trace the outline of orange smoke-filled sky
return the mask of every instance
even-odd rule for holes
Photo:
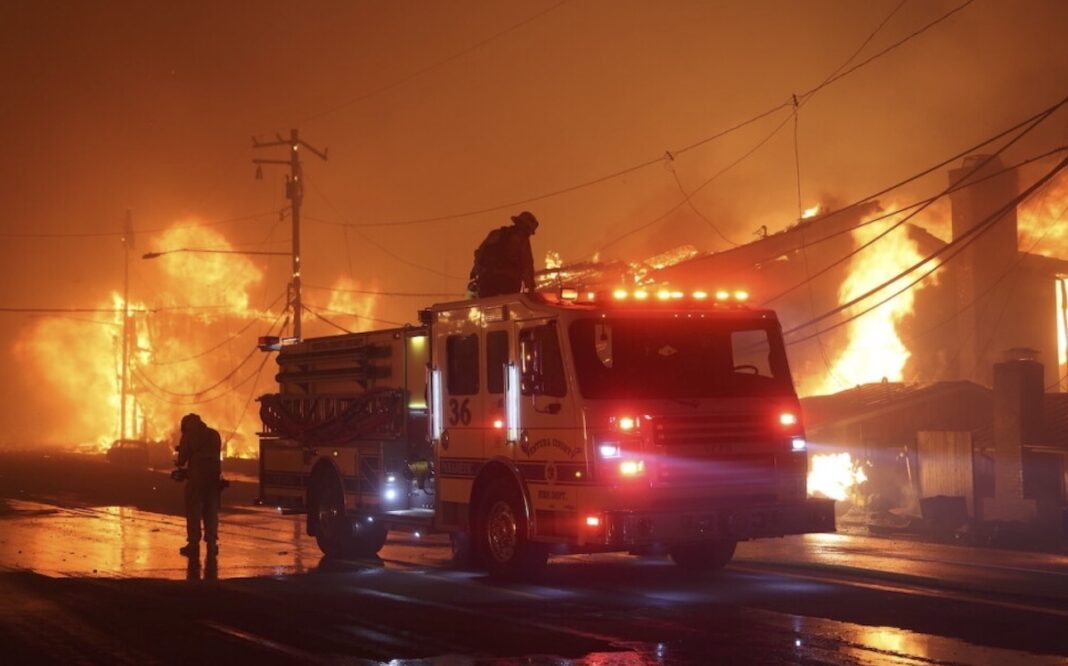
[[[534,243],[536,258],[553,249],[567,261],[586,257],[620,234],[653,220],[681,200],[666,160],[596,185],[521,206],[426,224],[344,230],[336,224],[399,221],[484,209],[593,180],[711,136],[816,85],[838,68],[893,11],[855,63],[917,30],[962,1],[673,2],[588,0],[485,2],[5,2],[0,9],[3,149],[0,153],[0,186],[3,190],[1,307],[101,307],[122,284],[122,248],[117,236],[18,238],[12,234],[94,234],[119,231],[128,207],[138,230],[162,229],[191,216],[208,222],[252,217],[212,227],[237,248],[286,251],[289,222],[274,223],[284,202],[281,168],[266,167],[264,181],[253,179],[252,157],[285,157],[284,151],[253,151],[249,140],[298,127],[308,143],[330,149],[328,163],[306,156],[304,279],[310,285],[344,284],[387,291],[462,293],[473,250],[486,231],[527,207],[543,221]],[[800,111],[797,140],[804,203],[853,200],[903,178],[1061,99],[1068,84],[1068,2],[978,0],[929,31],[818,93]],[[699,193],[693,202],[734,240],[746,241],[761,224],[779,230],[797,216],[793,123],[789,122],[766,145]],[[13,356],[14,341],[0,351],[9,372],[0,392],[1,440],[34,438],[39,420],[58,418],[42,384]],[[690,190],[748,151],[790,114],[786,110],[676,157],[670,166]],[[684,208],[646,231],[606,249],[608,255],[646,255],[688,242],[703,250],[724,247],[704,221]],[[1009,152],[1008,162],[1068,141],[1068,117],[1062,112]],[[283,290],[288,267],[284,258],[254,257],[264,279],[254,287],[263,308]],[[375,317],[408,322],[426,298],[380,297],[373,300]],[[137,258],[131,272],[133,300],[154,303],[158,269]],[[39,321],[25,314],[0,314],[12,342]],[[158,233],[138,232],[136,254],[160,248]],[[339,302],[326,291],[307,291],[306,301],[326,307]],[[934,175],[917,193],[944,183],[944,174]]]

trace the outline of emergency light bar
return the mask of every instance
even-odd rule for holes
[[[600,293],[564,287],[555,294],[560,302],[583,304],[605,301],[618,303],[630,301],[639,302],[695,302],[708,301],[712,295],[716,303],[736,305],[746,303],[750,297],[749,291],[742,289],[729,290],[720,289],[711,294],[706,290],[698,289],[687,292],[676,288],[661,287],[653,288],[640,287],[631,289],[619,287],[609,292]]]
[[[280,351],[282,347],[298,343],[300,338],[294,337],[264,336],[258,337],[258,348],[262,351]]]

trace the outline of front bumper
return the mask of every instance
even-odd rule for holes
[[[818,532],[835,532],[834,500],[810,498],[795,503],[766,505],[751,507],[731,507],[686,511],[614,511],[605,513],[603,543],[609,546],[635,546],[655,544],[703,541],[744,540]]]

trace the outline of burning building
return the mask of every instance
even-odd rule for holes
[[[932,233],[939,213],[925,206],[910,214],[892,204],[864,203],[833,212],[806,216],[785,230],[723,252],[702,254],[651,270],[627,273],[625,278],[682,289],[743,288],[778,311],[787,333],[791,364],[803,401],[813,454],[812,488],[843,500],[863,483],[862,495],[879,505],[918,508],[920,498],[934,494],[964,497],[971,518],[1049,521],[1068,500],[1068,430],[1059,426],[1063,394],[1044,395],[1049,389],[1065,390],[1067,238],[1060,216],[1068,202],[1068,177],[1052,181],[1018,211],[1019,177],[995,156],[970,156],[948,173],[951,236],[945,240]],[[618,267],[582,267],[577,277],[611,280]]]

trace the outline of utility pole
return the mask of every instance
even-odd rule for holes
[[[120,441],[126,439],[126,433],[127,421],[126,416],[128,384],[129,348],[129,321],[130,317],[129,298],[129,256],[133,241],[132,211],[128,208],[122,237],[124,252],[124,276],[123,311],[120,393]]]
[[[253,149],[281,146],[289,147],[289,159],[252,159],[253,163],[257,165],[256,177],[262,178],[262,164],[280,164],[289,166],[290,172],[286,178],[286,196],[291,205],[292,231],[292,276],[289,289],[289,305],[292,311],[295,337],[300,340],[302,336],[301,321],[302,309],[301,294],[300,210],[303,197],[303,183],[302,166],[299,157],[299,150],[301,145],[323,160],[327,161],[327,150],[320,151],[299,138],[298,129],[291,129],[288,141],[280,133],[276,135],[277,140],[270,142],[260,142],[253,136]]]

